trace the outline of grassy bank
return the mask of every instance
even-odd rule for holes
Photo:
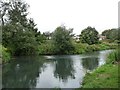
[[[117,58],[118,52],[116,51],[114,52],[113,52],[108,56],[107,63],[104,65],[98,68],[93,72],[91,73],[87,73],[85,77],[84,76],[83,84],[82,88],[118,88],[118,79],[119,81],[118,74],[118,69],[119,63],[118,65],[119,60],[118,62],[119,59]],[[120,81],[119,84],[120,86]]]
[[[8,49],[1,45],[0,46],[0,50],[1,54],[0,55],[2,56],[0,56],[2,59],[1,58],[2,61],[1,62],[5,63],[10,61],[11,57],[11,55],[8,50]]]
[[[73,44],[74,49],[72,50],[68,53],[66,54],[83,54],[84,53],[97,51],[111,49],[115,49],[117,45],[118,44],[112,43],[108,43],[104,42],[97,44],[90,45],[85,43],[79,43],[81,42],[78,43],[74,41],[72,42]],[[49,55],[47,54],[51,55],[55,54],[54,45],[50,42],[52,41],[47,41],[46,43],[43,43],[39,46],[38,53],[41,55],[45,54],[43,55]]]

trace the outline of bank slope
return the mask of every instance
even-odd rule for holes
[[[118,79],[119,81],[118,74],[118,67],[120,65],[116,62],[113,63],[112,61],[114,60],[110,60],[110,57],[108,57],[108,60],[112,62],[110,62],[98,68],[93,72],[91,73],[87,73],[85,77],[84,76],[83,84],[82,88],[118,88]],[[113,51],[112,55],[114,53]]]

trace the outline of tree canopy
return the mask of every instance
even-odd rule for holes
[[[106,36],[106,38],[114,41],[114,40],[118,40],[119,39],[118,36],[118,29],[107,29],[109,30],[104,30],[102,33],[103,36]]]
[[[88,43],[89,45],[98,43],[99,39],[97,30],[96,29],[89,26],[90,27],[85,28],[87,29],[82,30],[80,37],[82,43]]]
[[[12,53],[12,54],[17,55],[25,55],[36,54],[37,52],[36,53],[38,46],[39,42],[40,44],[40,40],[39,38],[41,35],[40,30],[39,33],[37,27],[36,29],[36,24],[35,24],[33,19],[28,19],[27,17],[28,13],[27,10],[29,6],[30,5],[28,5],[24,2],[23,2],[20,0],[12,0],[8,2],[3,2],[2,4],[4,5],[3,10],[6,6],[7,10],[6,15],[7,19],[6,23],[4,23],[4,19],[3,19],[2,30],[3,34],[2,35],[3,45],[9,49]],[[8,7],[10,8],[7,8]]]
[[[69,28],[71,29],[66,29],[66,27],[64,26],[60,26],[59,27],[58,26],[54,32],[53,31],[52,41],[53,39],[54,50],[56,54],[67,54],[71,52],[74,48],[72,44],[71,37],[73,29]]]

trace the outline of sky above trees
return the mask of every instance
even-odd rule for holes
[[[98,32],[100,33],[105,30],[107,29],[116,28],[118,27],[118,1],[120,0],[24,0],[30,5],[29,12],[30,12],[29,17],[33,18],[38,27],[39,31],[44,32],[49,31],[51,32],[55,30],[58,25],[59,27],[62,23],[63,24],[69,28],[74,28],[73,32],[77,34],[81,34],[79,33],[88,26],[95,27]]]

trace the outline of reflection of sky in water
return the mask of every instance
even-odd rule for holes
[[[41,76],[37,78],[37,83],[36,88],[42,87],[41,88],[47,87],[45,88],[54,87],[58,87],[67,88],[65,87],[73,88],[80,87],[80,84],[83,78],[84,74],[83,69],[82,71],[83,68],[78,58],[78,55],[75,59],[75,57],[71,60],[73,61],[74,59],[74,64],[73,64],[75,69],[75,73],[73,78],[69,77],[68,75],[67,80],[68,81],[64,81],[64,79],[62,80],[59,78],[55,78],[53,73],[55,69],[55,66],[51,66],[54,65],[52,63],[46,64],[47,66],[45,67],[48,67],[44,69],[46,70],[38,75]]]
[[[4,76],[3,79],[7,80],[3,82],[5,87],[10,88],[11,86],[14,87],[20,88],[20,86],[24,88],[24,87],[39,88],[53,88],[57,87],[64,88],[76,88],[81,87],[81,84],[84,76],[87,71],[91,71],[98,67],[99,66],[105,63],[106,55],[110,52],[112,51],[108,50],[105,50],[107,51],[100,51],[92,53],[83,54],[79,55],[61,55],[45,56],[37,57],[37,59],[35,60],[29,60],[31,59],[35,59],[34,57],[30,58],[29,56],[28,60],[29,59],[27,62],[27,57],[17,58],[20,60],[16,60],[16,62],[10,63],[5,67],[4,66],[3,72]],[[19,62],[21,59],[25,59],[25,61],[23,60]]]
[[[103,65],[106,61],[105,61],[107,57],[107,55],[111,52],[113,51],[111,50],[104,50],[106,51],[101,51],[99,55],[99,66]]]

